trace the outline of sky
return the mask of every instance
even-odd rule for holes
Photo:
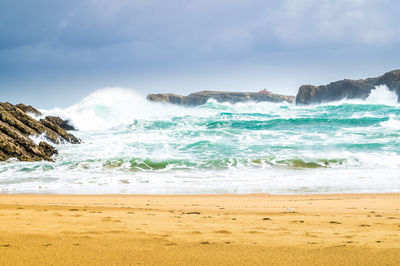
[[[400,67],[400,1],[395,0],[232,0],[44,0],[0,0],[0,101],[22,102],[44,108],[69,106],[94,91],[106,87],[124,87],[133,89],[141,94],[165,92],[184,94],[201,90],[257,91],[266,88],[277,93],[296,95],[299,85],[308,84],[320,85],[345,78],[355,79],[376,76]]]

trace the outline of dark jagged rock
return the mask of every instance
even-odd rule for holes
[[[321,86],[305,85],[301,86],[298,92],[296,99],[296,104],[306,104],[326,102],[336,101],[344,99],[364,99],[368,97],[372,89],[375,89],[375,87],[363,81],[343,80],[342,81],[334,82],[327,85]]]
[[[42,116],[43,114],[38,110],[30,105],[26,105],[22,103],[18,104],[17,103],[16,107],[28,114],[32,114],[36,116]]]
[[[45,120],[59,126],[60,127],[65,130],[72,131],[70,130],[75,131],[76,129],[71,125],[70,125],[68,120],[64,120],[59,117],[51,116],[46,116],[44,120]]]
[[[48,120],[47,121],[59,126],[63,129],[68,130],[77,130],[71,125],[70,125],[68,120],[64,120],[59,117],[53,116],[46,116],[44,120]],[[16,105],[17,109],[18,108],[29,115],[30,114],[32,114],[39,117],[44,115],[42,113],[30,105],[28,106],[24,104],[21,103]]]
[[[65,143],[80,143],[81,141],[58,125],[53,123],[49,120],[43,119],[39,121],[36,120],[20,109],[21,108],[8,103],[0,103],[0,160],[4,161],[11,158],[16,158],[22,161],[36,161],[45,160],[52,161],[51,157],[55,154],[57,154],[57,150],[48,143],[41,141],[38,146],[29,136],[38,136],[42,135],[49,141],[56,144]]]
[[[233,103],[253,101],[256,102],[282,102],[295,103],[295,96],[290,96],[275,94],[266,91],[256,92],[231,92],[209,91],[202,91],[200,92],[193,93],[187,96],[184,96],[172,94],[149,94],[146,98],[150,101],[160,102],[164,102],[183,105],[190,106],[196,106],[204,104],[210,99],[214,99],[218,102],[226,102]]]
[[[384,75],[374,78],[370,78],[365,80],[366,82],[371,84],[375,86],[381,85],[385,84],[384,85],[388,86],[390,90],[395,91],[399,97],[398,101],[400,102],[400,69],[396,70],[394,70],[384,74]]]
[[[47,143],[43,141],[42,140],[39,144],[39,148],[43,153],[48,154],[58,154],[58,152],[54,147]]]
[[[79,144],[81,141],[77,138],[68,132],[64,129],[59,126],[59,125],[54,123],[50,120],[46,119],[40,119],[40,123],[57,133],[61,139],[62,140],[64,140],[69,143],[75,144]]]
[[[300,105],[317,104],[325,102],[338,101],[344,99],[365,99],[371,94],[371,90],[375,89],[375,86],[382,85],[388,86],[389,90],[396,92],[399,97],[398,101],[400,102],[400,70],[395,70],[378,77],[361,80],[347,80],[349,79],[333,82],[327,85],[316,86],[310,85],[304,85],[300,87],[296,99],[296,104]]]

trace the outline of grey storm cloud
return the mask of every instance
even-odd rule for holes
[[[293,49],[304,46],[320,47],[338,45],[384,45],[399,41],[399,20],[395,10],[400,10],[399,1],[367,0],[348,0],[330,1],[326,0],[246,1],[186,1],[182,0],[160,1],[91,0],[71,1],[4,1],[0,3],[0,52],[9,54],[9,60],[33,62],[42,58],[52,61],[45,55],[49,54],[57,65],[59,60],[66,60],[66,63],[94,63],[105,59],[111,62],[121,63],[127,60],[149,61],[166,60],[203,59],[208,56],[212,58],[251,56],[278,50]]]
[[[398,15],[400,0],[284,0],[276,1],[254,0],[241,1],[237,0],[77,0],[64,1],[56,0],[1,0],[0,5],[0,77],[12,85],[18,75],[40,75],[44,73],[94,72],[98,70],[109,73],[130,70],[149,75],[178,67],[189,70],[194,66],[218,64],[222,68],[236,63],[251,66],[284,67],[301,68],[330,63],[331,68],[339,68],[343,61],[353,56],[353,64],[372,64],[379,63],[387,67],[400,57],[392,55],[400,43],[400,20]]]

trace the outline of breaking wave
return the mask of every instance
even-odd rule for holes
[[[397,95],[384,86],[378,86],[365,101],[344,100],[339,102],[312,106],[297,106],[286,103],[251,102],[234,104],[217,102],[211,99],[204,105],[192,108],[159,103],[148,102],[144,96],[126,88],[107,88],[96,91],[72,106],[62,109],[42,110],[46,114],[57,115],[69,120],[79,130],[73,133],[85,141],[80,145],[59,145],[55,163],[43,162],[32,163],[11,161],[0,163],[0,183],[4,192],[95,193],[244,193],[255,192],[282,193],[386,192],[400,191],[400,107],[397,101]]]

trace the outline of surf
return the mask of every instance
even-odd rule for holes
[[[143,95],[126,88],[106,88],[95,91],[75,104],[63,109],[40,110],[46,115],[57,115],[69,121],[79,130],[73,133],[85,142],[80,145],[57,145],[59,151],[54,163],[42,162],[29,163],[11,161],[0,163],[1,180],[4,192],[41,193],[139,193],[245,193],[256,192],[279,193],[329,193],[348,191],[390,192],[400,190],[399,178],[400,166],[400,107],[395,94],[384,86],[377,86],[366,100],[347,100],[310,106],[298,106],[286,103],[246,102],[233,104],[210,100],[202,106],[188,107],[147,101]],[[41,141],[40,137],[33,141]]]

